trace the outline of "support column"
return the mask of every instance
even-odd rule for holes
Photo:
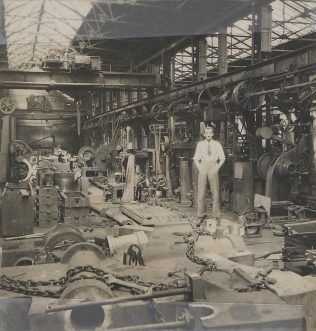
[[[312,113],[312,120],[311,133],[312,141],[311,148],[312,164],[310,172],[310,182],[312,187],[311,191],[312,196],[316,198],[316,113],[314,110]]]
[[[11,116],[10,119],[10,138],[11,142],[12,140],[16,140],[16,118],[15,116]]]
[[[197,81],[198,71],[198,45],[197,41],[192,41],[192,76],[192,82],[196,82]]]
[[[198,45],[199,49],[198,56],[198,73],[197,80],[200,81],[205,80],[207,77],[207,42],[205,38],[201,40],[200,40]]]
[[[227,41],[227,28],[223,29],[221,29],[218,35],[218,74],[221,75],[227,73],[228,69],[228,60]]]
[[[253,65],[257,62],[258,46],[259,45],[258,38],[258,32],[257,34],[258,28],[258,24],[257,17],[255,9],[254,9],[252,13],[252,43],[251,60],[251,64]]]
[[[113,110],[114,108],[114,101],[113,94],[113,90],[109,90],[109,110]]]
[[[138,101],[138,92],[133,90],[131,93],[131,102],[135,102]]]
[[[172,58],[170,62],[170,86],[172,90],[175,89],[175,58]]]
[[[172,142],[175,138],[175,117],[173,115],[169,115],[168,118],[168,123],[169,137],[169,141]]]
[[[222,75],[228,72],[228,57],[227,36],[227,27],[226,27],[219,30],[218,39],[218,75]],[[219,123],[220,129],[220,141],[224,149],[227,145],[227,121],[222,121]],[[220,172],[220,179],[219,177],[220,183],[220,189],[221,191],[222,183],[222,178],[221,173],[223,172]]]
[[[148,148],[148,137],[144,128],[144,126],[141,127],[142,137],[142,144],[141,148]]]
[[[180,176],[181,196],[181,202],[185,202],[188,201],[187,193],[191,192],[192,189],[190,181],[189,162],[187,158],[183,157],[180,157]]]
[[[5,183],[7,180],[9,160],[9,154],[10,132],[10,115],[6,115],[2,116],[2,130],[1,134],[0,155],[0,183]]]
[[[205,38],[198,40],[194,40],[192,43],[192,81],[194,82],[204,80],[207,78],[207,43]]]
[[[252,14],[252,64],[258,63],[271,57],[272,48],[271,43],[272,45],[272,9],[271,5],[255,8]]]
[[[127,90],[127,102],[128,104],[132,103],[132,91],[131,90]]]
[[[260,62],[263,60],[269,59],[271,57],[272,47],[272,6],[270,5],[261,8],[260,17],[260,23],[261,43],[261,47]]]
[[[198,193],[198,179],[199,171],[195,163],[196,162],[192,162],[192,166],[193,184],[193,206],[196,207],[197,207]]]
[[[228,58],[227,37],[227,27],[219,30],[218,39],[218,74],[220,75],[224,74],[228,72]],[[227,122],[225,121],[220,123],[220,137],[221,143],[224,147],[226,144],[227,126]]]
[[[162,68],[163,68],[162,77],[162,87],[163,91],[167,92],[168,91],[171,89],[171,60],[169,56],[165,56],[163,59]]]
[[[5,31],[5,27],[4,8],[4,1],[2,0],[0,0],[0,68],[7,68],[8,66],[7,46]]]

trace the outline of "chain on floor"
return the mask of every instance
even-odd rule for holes
[[[85,266],[78,266],[67,271],[66,276],[56,279],[45,281],[23,280],[19,280],[3,275],[0,278],[0,288],[3,290],[11,291],[31,296],[39,296],[44,297],[59,298],[67,286],[76,281],[87,279],[93,279],[105,283],[112,290],[124,285],[115,282],[115,279],[129,283],[129,287],[131,290],[132,294],[136,294],[143,293],[139,286],[146,288],[150,291],[159,291],[173,288],[173,286],[167,284],[161,283],[148,282],[140,281],[138,276],[132,275],[113,275],[102,270],[89,265]],[[80,273],[90,273],[91,275],[84,274],[80,275]],[[133,288],[133,284],[138,285],[137,287]]]
[[[204,229],[197,228],[192,219],[189,220],[189,221],[193,229],[193,231],[189,233],[188,233],[184,236],[184,240],[187,244],[186,256],[187,256],[190,261],[196,264],[202,265],[203,266],[200,270],[201,274],[206,271],[220,271],[216,265],[215,261],[211,259],[204,259],[200,257],[195,254],[195,244],[200,236],[210,236],[215,239],[215,235],[208,231]]]

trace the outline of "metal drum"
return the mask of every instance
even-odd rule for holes
[[[53,176],[54,180],[54,185],[55,185],[59,186],[60,190],[64,192],[67,192],[80,191],[80,182],[75,180],[75,173],[73,172],[55,172]]]
[[[286,176],[295,174],[297,169],[295,163],[288,159],[282,159],[277,162],[276,167],[278,171],[281,176]]]

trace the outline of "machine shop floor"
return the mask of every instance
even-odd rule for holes
[[[180,270],[180,274],[186,272],[193,274],[198,273],[201,267],[186,258],[186,246],[181,237],[174,237],[174,229],[183,229],[191,229],[190,219],[194,220],[196,211],[189,203],[182,203],[168,199],[160,199],[159,206],[150,206],[160,211],[162,207],[169,212],[173,212],[179,215],[179,222],[172,222],[166,225],[158,225],[159,231],[153,235],[148,232],[149,244],[152,236],[153,241],[157,241],[156,251],[160,251],[162,256],[157,257],[154,251],[144,249],[144,255],[149,254],[151,260],[143,266],[123,265],[122,261],[123,255],[114,255],[107,258],[99,267],[105,272],[122,276],[137,276],[142,282],[152,282],[168,284],[176,282],[179,278],[169,275],[170,271],[175,272]],[[54,279],[58,279],[66,274],[69,267],[65,262],[52,264],[1,268],[0,275],[5,275],[16,280],[32,280],[36,281]],[[271,229],[266,228],[261,230],[261,237],[253,238],[242,238],[247,250],[255,255],[255,258],[281,249],[283,239],[273,235]],[[99,225],[89,226],[78,226],[86,239],[93,243],[95,237],[117,236],[120,226],[111,219],[99,216],[92,212],[91,217],[98,220]],[[223,297],[222,300],[232,302],[246,302],[253,301],[259,303],[282,303],[283,299],[276,296],[267,289],[243,295],[242,297],[236,296],[234,300]],[[88,194],[91,205],[96,205],[99,209],[108,208],[119,210],[120,205],[104,201],[102,190],[90,185]],[[266,258],[255,260],[255,267],[246,265],[242,268],[252,277],[256,277],[259,268],[273,265],[275,269],[282,267],[277,260],[281,257],[275,254],[272,259]],[[209,250],[214,261],[228,270],[234,267],[234,263],[220,256],[221,246],[211,246]],[[238,228],[238,219],[235,215],[223,213],[220,231],[234,227]],[[225,281],[225,273],[216,273],[206,272],[204,276],[211,279],[214,283]],[[15,297],[17,293],[0,290],[0,296]],[[116,295],[125,295],[127,291],[119,289]],[[310,279],[309,289],[314,287],[314,282]],[[37,228],[37,232],[46,232],[43,228]],[[207,300],[212,301],[212,294]],[[133,226],[139,226],[134,221]],[[226,279],[229,283],[230,276]],[[157,203],[153,199],[152,204]],[[146,206],[143,202],[141,205]]]
[[[272,264],[274,260],[274,268],[281,268],[280,255],[272,255],[265,258],[261,258],[262,256],[272,252],[281,251],[283,244],[283,237],[273,235],[271,228],[262,228],[260,236],[254,237],[243,237],[243,240],[248,250],[254,253],[256,258],[260,258],[254,262],[257,267],[265,267]],[[182,217],[194,220],[196,219],[196,208],[192,206],[191,201],[184,202],[182,203],[174,199],[161,199],[157,200],[153,200],[150,204],[152,205],[158,202],[159,206],[178,213]],[[78,226],[84,232],[84,236],[88,238],[92,238],[96,236],[113,235],[117,235],[117,223],[107,218],[100,218],[102,221],[99,226],[90,227],[84,226]],[[88,194],[90,201],[90,205],[100,208],[120,210],[120,204],[114,204],[104,201],[103,191],[91,184],[88,189]],[[227,213],[223,211],[222,214],[222,228],[224,228],[232,223],[239,224],[238,217],[231,213]],[[207,207],[211,205],[211,201],[209,197],[206,202]],[[210,207],[207,214],[211,214],[211,208]],[[137,222],[133,224],[137,226]],[[146,204],[145,202],[140,204]]]

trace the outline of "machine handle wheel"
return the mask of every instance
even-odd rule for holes
[[[15,105],[14,101],[10,98],[9,97],[5,97],[0,100],[0,110],[3,115],[11,115],[15,110]]]

